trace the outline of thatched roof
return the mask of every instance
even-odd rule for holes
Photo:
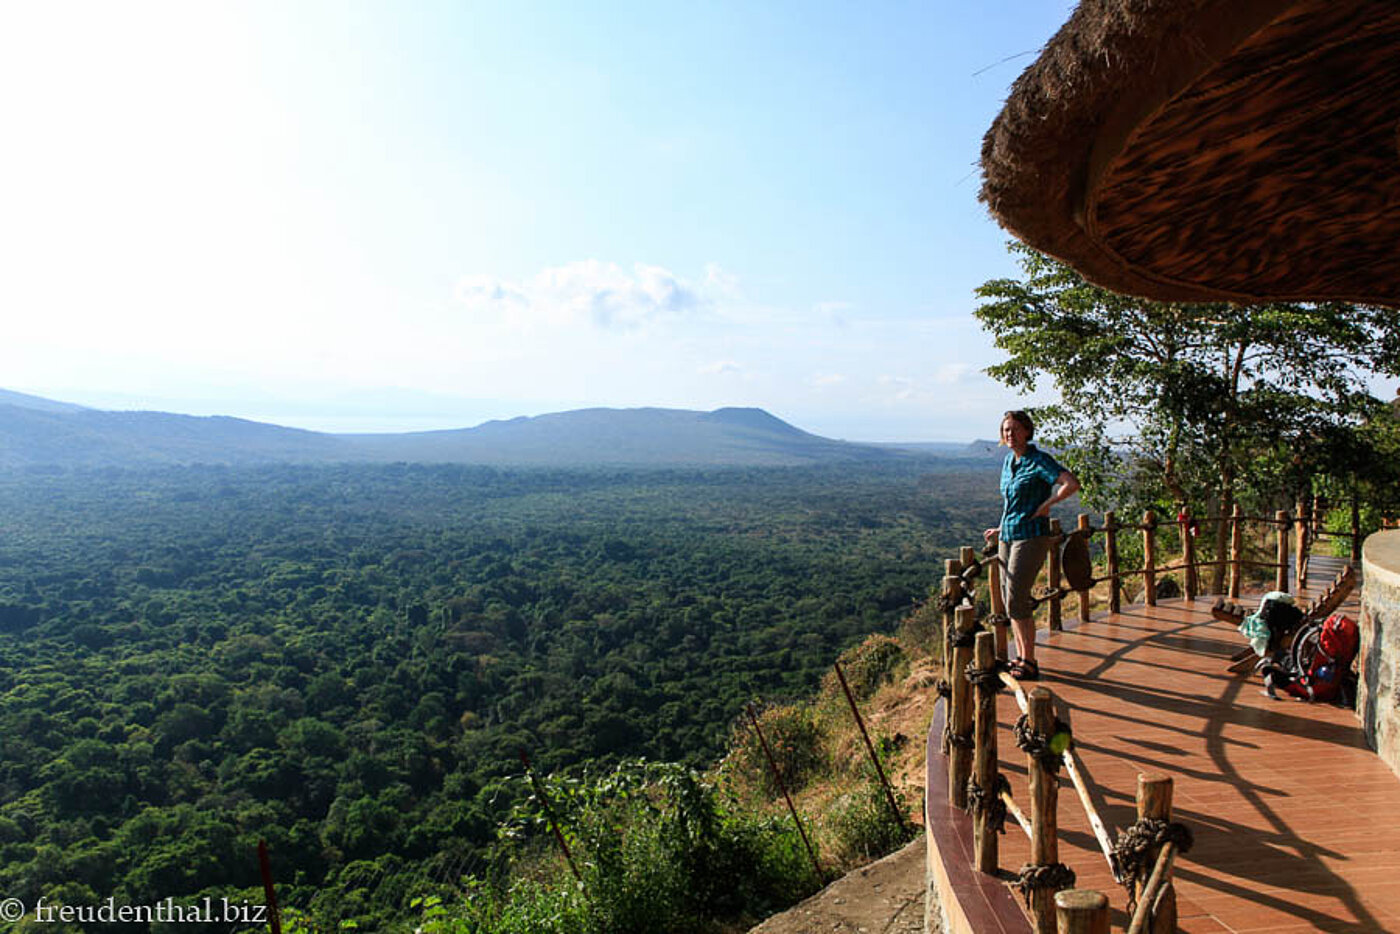
[[[983,199],[999,222],[1020,239],[1075,266],[1090,280],[1112,289],[1162,300],[1338,300],[1400,305],[1400,3],[1357,0],[1085,0],[1016,84],[983,143]]]

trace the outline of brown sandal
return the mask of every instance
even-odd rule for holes
[[[1019,681],[1036,681],[1039,677],[1039,667],[1037,661],[1018,658],[1009,663],[1009,673]]]

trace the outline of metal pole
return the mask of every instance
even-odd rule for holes
[[[528,756],[525,751],[521,749],[519,756],[534,790],[541,802],[556,840],[576,880],[582,885],[583,881],[581,875],[574,862],[571,853],[561,832],[548,798],[542,786],[533,772]]]
[[[258,845],[258,853],[260,869],[269,916],[271,934],[281,934],[280,915],[271,872],[267,846],[265,839],[260,839]]]
[[[776,781],[784,797],[792,817],[808,853],[819,883],[825,883],[825,877],[784,782],[754,713],[752,704],[746,709]]]
[[[853,715],[879,779],[884,789],[891,810],[897,822],[901,827],[905,824],[905,820],[899,809],[891,786],[886,777],[868,734],[851,691],[844,676],[841,666],[836,662],[834,668],[841,686],[852,711]]]

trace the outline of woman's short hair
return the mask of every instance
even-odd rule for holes
[[[1010,419],[1020,424],[1026,429],[1028,440],[1034,438],[1035,427],[1033,422],[1028,413],[1022,410],[1009,410],[1004,413],[1002,423],[1004,424],[1005,420]],[[999,436],[999,444],[1002,443]],[[1000,437],[1000,430],[998,434]]]

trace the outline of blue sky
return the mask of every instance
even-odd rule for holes
[[[0,386],[97,406],[236,415],[334,431],[437,428],[584,406],[762,407],[815,433],[858,440],[959,440],[992,435],[1000,411],[1021,402],[980,373],[997,355],[970,315],[978,283],[1014,272],[1000,231],[976,201],[979,142],[1014,79],[1070,12],[1070,2],[902,3],[316,3],[9,4],[0,19],[0,100],[8,143],[0,152],[0,244],[15,272],[0,278],[8,338],[0,344]]]

